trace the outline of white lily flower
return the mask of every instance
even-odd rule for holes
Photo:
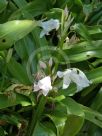
[[[64,72],[58,71],[57,74],[58,77],[61,78],[63,77],[63,89],[64,89],[68,88],[71,82],[74,82],[77,86],[77,91],[79,91],[83,89],[84,88],[89,86],[91,82],[87,79],[86,75],[80,70],[76,68],[70,68],[72,69],[68,69]]]
[[[41,90],[42,93],[45,97],[47,95],[50,90],[52,90],[51,81],[51,80],[50,76],[47,76],[43,78],[44,79],[39,80],[37,84],[34,84],[34,92]]]
[[[43,22],[42,21],[40,25],[43,29],[40,34],[40,38],[41,38],[45,35],[49,35],[50,34],[48,33],[54,29],[58,30],[58,29],[60,25],[59,20],[57,19],[50,19],[50,20]]]

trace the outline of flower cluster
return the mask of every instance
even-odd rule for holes
[[[57,77],[62,78],[63,78],[63,83],[62,87],[63,89],[67,89],[69,86],[71,82],[75,83],[77,88],[76,92],[77,90],[77,92],[83,89],[84,88],[89,86],[91,82],[87,79],[86,75],[80,70],[76,68],[71,68],[64,71],[65,72],[59,71],[57,73]],[[40,93],[41,93],[45,96],[53,89],[51,81],[51,77],[49,76],[44,76],[44,78],[39,79],[37,83],[34,83],[34,92],[40,91]],[[58,30],[60,25],[59,20],[55,19],[51,19],[49,20],[44,22],[40,22],[39,26],[42,27],[43,30],[42,30],[40,34],[40,38],[41,38],[45,35],[49,35],[49,32],[53,30],[54,29]],[[39,61],[40,67],[40,68],[45,69],[47,68],[46,62],[45,64],[43,61]],[[52,59],[50,59],[49,62],[48,66],[49,65],[50,68],[52,65]],[[66,14],[68,14],[67,12]]]
[[[89,86],[91,82],[87,79],[86,75],[80,70],[76,68],[70,68],[63,72],[59,71],[58,70],[57,75],[59,78],[63,78],[63,87],[61,88],[66,89],[69,87],[69,86],[71,82],[74,82],[75,83],[77,87],[77,91],[79,91],[83,89],[84,88]],[[38,91],[42,91],[41,92],[45,97],[49,92],[49,91],[53,89],[52,85],[51,84],[51,77],[49,76],[44,77],[43,79],[39,80],[37,84],[34,84],[34,92]]]

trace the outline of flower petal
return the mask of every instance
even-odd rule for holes
[[[63,80],[63,89],[64,89],[68,88],[71,82],[71,81],[70,77],[69,72],[65,74]]]
[[[59,20],[55,19],[50,19],[50,20],[43,22],[42,21],[40,25],[43,29],[40,34],[40,38],[41,38],[45,35],[48,35],[50,31],[52,31],[54,29],[58,30],[56,29],[58,29],[60,25]]]
[[[57,74],[58,77],[61,78],[64,76],[64,72],[58,71]]]
[[[34,92],[41,90],[40,89],[38,85],[34,84]]]
[[[73,82],[74,82],[78,85],[84,87],[82,88],[89,86],[90,82],[87,78],[85,74],[81,71],[75,68],[73,68],[71,72],[71,78]]]
[[[86,75],[80,70],[76,68],[70,68],[72,69],[68,69],[64,72],[62,72],[58,71],[57,74],[59,78],[62,78],[63,76],[63,89],[64,89],[68,88],[71,82],[74,82],[75,83],[77,87],[77,91],[79,91],[83,89],[84,88],[89,86],[91,82],[87,79]]]

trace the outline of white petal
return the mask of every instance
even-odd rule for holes
[[[41,38],[45,35],[48,35],[48,32],[47,32],[43,30],[42,30],[40,34],[40,38]]]
[[[87,78],[85,74],[81,71],[77,69],[74,68],[71,73],[71,75],[73,82],[74,82],[79,85],[84,87],[89,86],[90,82]]]
[[[43,29],[43,31],[41,31],[40,36],[41,39],[45,34],[48,35],[50,31],[52,31],[54,29],[58,30],[56,29],[58,29],[60,25],[59,20],[55,19],[50,19],[50,20],[43,22],[42,21],[40,25]]]
[[[40,89],[38,85],[34,84],[34,92],[41,90]]]
[[[78,69],[74,68],[71,70],[71,79],[75,84],[76,82],[77,87],[77,91],[79,91],[83,89],[85,87],[86,87],[90,85],[90,81],[89,81],[84,73]]]
[[[48,76],[44,78],[39,81],[40,84],[45,85],[46,83],[47,86],[51,85],[51,78]]]
[[[46,94],[51,90],[52,90],[51,82],[51,78],[48,76],[44,78],[38,82],[39,87],[42,91],[44,95]]]
[[[79,91],[83,89],[84,87],[88,87],[89,86],[91,82],[87,79],[86,75],[80,70],[76,68],[70,68],[72,69],[68,69],[64,72],[58,71],[57,74],[59,78],[62,78],[63,76],[63,89],[64,89],[68,88],[71,82],[74,82],[75,83],[77,87],[77,91]]]
[[[68,88],[71,82],[69,71],[67,71],[69,72],[65,74],[63,80],[63,89],[64,89]]]
[[[39,91],[40,90],[43,95],[46,96],[50,90],[52,90],[51,82],[51,78],[48,76],[38,81],[38,84],[34,84],[34,91]]]
[[[47,96],[47,95],[49,91],[49,90],[44,91],[46,90],[42,90],[42,94],[45,96]]]
[[[77,92],[81,91],[83,88],[82,86],[78,86],[77,84]]]
[[[61,78],[64,76],[64,72],[58,71],[57,74],[58,77]]]

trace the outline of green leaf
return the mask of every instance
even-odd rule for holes
[[[93,110],[89,108],[82,105],[80,106],[82,107],[85,114],[85,119],[93,123],[102,128],[102,114],[100,114],[100,113]]]
[[[102,52],[101,54],[102,50],[102,40],[96,40],[98,41],[93,41],[89,42],[87,41],[74,44],[71,45],[70,42],[66,48],[66,46],[62,48],[64,49],[62,50],[58,50],[60,49],[55,50],[53,47],[52,56],[56,56],[53,54],[58,53],[60,54],[60,64],[67,64],[72,63],[81,62],[85,60],[89,60],[90,58],[94,58],[94,57],[98,58],[102,58]]]
[[[30,16],[28,18],[32,19],[30,18],[38,16],[47,11],[52,7],[52,5],[51,1],[47,0],[44,1],[44,2],[41,0],[36,0],[34,1],[27,3],[29,4],[23,5],[25,4],[21,5],[19,5],[17,6],[21,8],[15,12],[11,15],[10,20],[13,20],[21,17],[22,14],[24,16],[22,17],[27,17],[28,14]],[[22,3],[20,2],[19,2],[20,4]],[[22,5],[22,9],[21,7]]]
[[[34,29],[35,26],[36,28],[37,23],[35,21],[29,20],[13,20],[15,21],[10,21],[3,24],[0,24],[0,50],[6,49],[11,47],[15,42],[21,39],[29,33]]]
[[[5,10],[6,7],[8,2],[5,0],[0,0],[0,13],[4,10]]]
[[[5,131],[0,125],[0,136],[5,136]]]
[[[84,113],[82,107],[76,102],[72,99],[72,98],[68,97],[61,102],[66,106],[67,110],[67,114],[70,115],[74,115],[82,117],[84,117]]]
[[[84,118],[77,116],[73,115],[69,115],[67,119],[63,133],[64,134],[60,136],[76,136],[77,133],[78,135],[78,133],[82,127],[84,122]]]
[[[81,23],[77,24],[76,23],[73,27],[74,30],[84,38],[86,39],[84,40],[88,40],[91,41],[91,38],[87,29],[86,26]]]
[[[83,11],[85,15],[89,15],[92,11],[93,7],[92,8],[92,4],[84,4],[83,7]]]
[[[1,113],[0,118],[0,119],[10,124],[15,125],[18,127],[20,127],[21,126],[20,119],[18,116],[14,115],[3,115],[5,114],[2,115]]]
[[[67,118],[67,117],[64,113],[63,115],[62,109],[60,106],[60,110],[57,111],[56,109],[53,113],[54,114],[47,114],[45,115],[51,119],[49,120],[52,120],[56,127],[57,131],[57,136],[59,136],[63,134],[64,126],[65,126],[65,122]],[[61,109],[61,113],[60,111]]]
[[[101,109],[102,105],[102,88],[101,88],[94,99],[92,105],[91,103],[91,108],[98,111]]]
[[[25,84],[29,84],[27,85],[31,84],[31,83],[28,76],[30,75],[27,75],[26,69],[24,67],[23,68],[21,64],[17,62],[14,58],[11,58],[11,59],[7,65],[9,71],[15,79],[19,81],[19,82]]]
[[[37,123],[36,128],[35,126],[35,130],[32,135],[33,136],[56,136],[52,129],[49,128],[40,123]]]
[[[12,98],[12,95],[11,97],[3,94],[0,94],[0,109],[6,108],[9,107],[20,104],[23,106],[27,106],[32,104],[31,103],[28,97],[24,96],[20,94],[15,94],[15,98]]]
[[[101,83],[102,81],[102,67],[99,67],[90,71],[86,74],[88,78],[89,79],[93,82],[91,83]]]

